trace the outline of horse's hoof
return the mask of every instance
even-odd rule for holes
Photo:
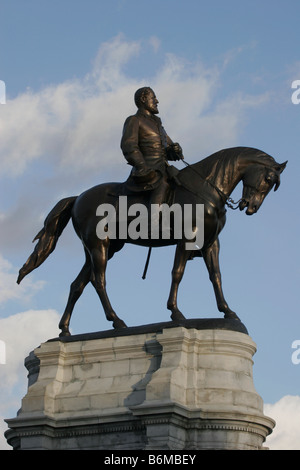
[[[124,321],[118,318],[119,319],[114,320],[113,324],[113,328],[118,329],[123,328],[127,328],[127,326]]]
[[[177,322],[183,321],[186,320],[185,316],[178,310],[174,311],[171,315],[171,317],[172,321]]]
[[[231,319],[239,321],[241,321],[239,317],[235,314],[236,313],[231,311],[229,312],[224,314],[224,318],[227,319]]]
[[[61,334],[60,332],[59,337],[62,337],[71,336],[71,334],[68,328],[64,329],[62,329]]]

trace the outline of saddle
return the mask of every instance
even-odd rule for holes
[[[125,181],[124,186],[126,187],[123,189],[129,193],[143,192],[150,191],[156,189],[159,185],[163,176],[161,172],[150,168],[147,172],[140,174],[134,170],[130,174],[127,180]]]
[[[135,196],[139,193],[149,193],[158,187],[162,181],[164,175],[158,170],[151,169],[148,174],[140,176],[136,176],[132,171],[128,178],[125,182],[121,183],[116,187],[114,191],[109,194],[119,197],[120,196]],[[166,203],[171,205],[174,198],[174,186],[182,186],[177,176],[179,174],[179,170],[175,167],[171,165],[167,165],[166,170],[167,178],[170,185],[170,189],[168,197]]]

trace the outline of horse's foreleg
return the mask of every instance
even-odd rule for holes
[[[126,324],[117,316],[112,307],[109,300],[106,290],[106,270],[108,255],[109,239],[105,240],[102,240],[100,244],[96,248],[91,251],[91,253],[93,268],[94,278],[92,282],[98,294],[102,304],[106,317],[108,321],[113,321],[113,328],[121,328],[126,327]]]
[[[85,287],[91,279],[91,263],[90,259],[86,253],[86,260],[84,265],[76,279],[73,282],[70,287],[70,291],[68,301],[63,315],[60,321],[59,326],[61,330],[60,336],[70,336],[69,325],[71,317],[75,304],[81,295]]]
[[[183,276],[186,264],[190,254],[190,252],[184,249],[184,243],[182,242],[177,245],[172,273],[172,282],[169,297],[167,304],[167,308],[172,311],[171,318],[173,321],[177,321],[184,320],[185,318],[178,308],[177,303],[178,288]]]
[[[224,313],[224,317],[239,320],[238,316],[229,308],[224,296],[222,288],[221,276],[219,264],[219,251],[220,247],[218,238],[207,250],[203,250],[203,257],[207,267],[209,274],[210,279],[213,285],[214,290],[219,311]]]

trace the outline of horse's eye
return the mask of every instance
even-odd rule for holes
[[[274,184],[274,175],[270,175],[270,174],[266,176],[265,179],[267,183],[271,185],[272,184]]]

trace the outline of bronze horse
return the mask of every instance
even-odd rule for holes
[[[176,251],[172,274],[172,282],[167,307],[171,312],[171,319],[177,323],[185,318],[177,306],[177,293],[188,259],[194,256],[203,257],[213,286],[219,311],[224,313],[224,317],[239,320],[238,316],[230,309],[223,295],[219,262],[219,243],[218,236],[224,226],[226,219],[226,205],[230,205],[229,196],[239,182],[243,181],[243,194],[238,206],[240,210],[246,209],[246,214],[251,215],[257,212],[265,198],[271,189],[277,190],[280,183],[280,176],[287,163],[279,164],[270,156],[259,150],[246,147],[237,147],[219,151],[208,157],[179,171],[173,187],[173,203],[184,204],[204,204],[204,242],[202,248],[193,252],[185,249],[185,239],[176,239],[171,236],[168,240],[136,239],[99,239],[96,233],[96,227],[100,217],[95,214],[100,204],[109,203],[117,207],[118,196],[124,188],[124,183],[108,183],[98,185],[86,191],[79,196],[66,198],[57,203],[45,220],[43,228],[34,239],[38,241],[33,252],[19,272],[18,283],[29,273],[43,262],[55,248],[57,241],[71,217],[74,228],[84,247],[86,258],[84,265],[78,276],[71,285],[67,305],[59,325],[61,336],[70,335],[69,328],[70,318],[76,302],[81,295],[86,285],[91,282],[100,298],[107,320],[112,321],[114,328],[127,327],[113,309],[107,296],[105,274],[108,260],[127,243],[137,244],[150,247],[157,246],[176,245]],[[128,197],[130,204],[138,202],[146,204],[149,200],[149,192],[133,193]]]

